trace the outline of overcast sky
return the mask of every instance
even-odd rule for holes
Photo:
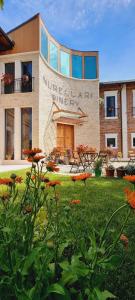
[[[11,29],[30,18],[39,11],[50,33],[61,43],[73,49],[86,50],[99,50],[100,74],[100,80],[104,81],[128,79],[135,79],[135,0],[21,0],[5,0],[5,4],[4,8],[0,13],[0,26],[6,31]]]

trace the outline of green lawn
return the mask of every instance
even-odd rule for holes
[[[124,189],[126,186],[131,187],[131,185],[125,181],[121,179],[94,178],[87,179],[86,188],[83,182],[76,182],[75,184],[72,182],[70,177],[52,174],[47,176],[52,179],[62,180],[61,186],[56,187],[59,192],[61,201],[68,202],[73,199],[77,199],[81,200],[82,208],[82,213],[84,208],[83,203],[87,209],[87,214],[85,208],[85,215],[81,214],[83,217],[78,220],[84,230],[85,230],[85,219],[90,225],[92,224],[98,231],[104,225],[114,210],[123,204],[125,200]],[[135,285],[134,281],[135,275],[135,214],[132,213],[129,220],[124,232],[129,238],[129,247],[126,254],[125,263],[116,271],[118,272],[111,273],[106,284],[106,288],[113,291],[114,295],[118,295],[119,300],[135,300]],[[112,230],[117,231],[125,217],[125,213],[123,210],[115,219],[112,225]],[[12,171],[18,175],[25,177],[26,170],[21,171]],[[0,173],[0,177],[8,177],[12,172],[6,172],[4,173]],[[23,189],[24,185],[18,187],[19,189]]]

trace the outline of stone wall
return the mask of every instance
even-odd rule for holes
[[[74,112],[80,112],[79,107],[86,115],[87,113],[88,117],[84,119],[84,123],[75,125],[75,147],[79,144],[88,144],[89,146],[96,147],[98,151],[100,145],[99,122],[99,80],[83,80],[68,78],[51,69],[41,56],[39,59],[39,72],[40,76],[39,91],[39,146],[45,150],[46,152],[50,152],[56,145],[56,137],[57,135],[56,130],[57,120],[53,121],[53,111],[58,109],[53,105],[54,101],[58,107],[62,109]],[[65,113],[65,117],[69,115]],[[64,122],[66,123],[66,117]],[[72,125],[72,119],[71,122]]]

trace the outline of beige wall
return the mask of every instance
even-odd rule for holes
[[[20,108],[23,107],[32,107],[33,116],[32,121],[32,135],[33,147],[37,147],[39,142],[39,101],[38,103],[39,97],[39,53],[25,53],[27,54],[14,55],[10,55],[0,56],[0,74],[4,72],[4,63],[13,62],[17,65],[16,72],[16,79],[21,78],[21,74],[19,74],[19,73],[21,69],[19,66],[21,66],[21,61],[32,61],[32,75],[34,78],[34,83],[33,92],[27,93],[0,94],[0,126],[3,130],[0,130],[0,160],[1,162],[4,158],[4,153],[3,153],[5,145],[5,135],[4,137],[5,132],[4,127],[5,127],[4,116],[4,109],[9,108],[14,108],[15,110],[15,135],[14,139],[15,149],[15,159],[17,160],[21,159],[21,153],[20,149],[21,145],[21,128],[20,124],[21,120],[21,112]]]
[[[89,116],[82,125],[75,125],[75,147],[79,144],[87,144],[90,146],[95,147],[99,150],[100,141],[99,126],[99,80],[83,80],[68,78],[51,69],[45,61],[40,56],[39,61],[39,72],[40,76],[39,95],[39,146],[46,151],[50,152],[54,146],[56,146],[56,122],[52,121],[53,111],[57,109],[54,105],[52,108],[53,101],[62,109],[77,112],[79,107]]]

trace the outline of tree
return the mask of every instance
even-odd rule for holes
[[[4,4],[4,0],[0,0],[0,9],[2,9]]]

